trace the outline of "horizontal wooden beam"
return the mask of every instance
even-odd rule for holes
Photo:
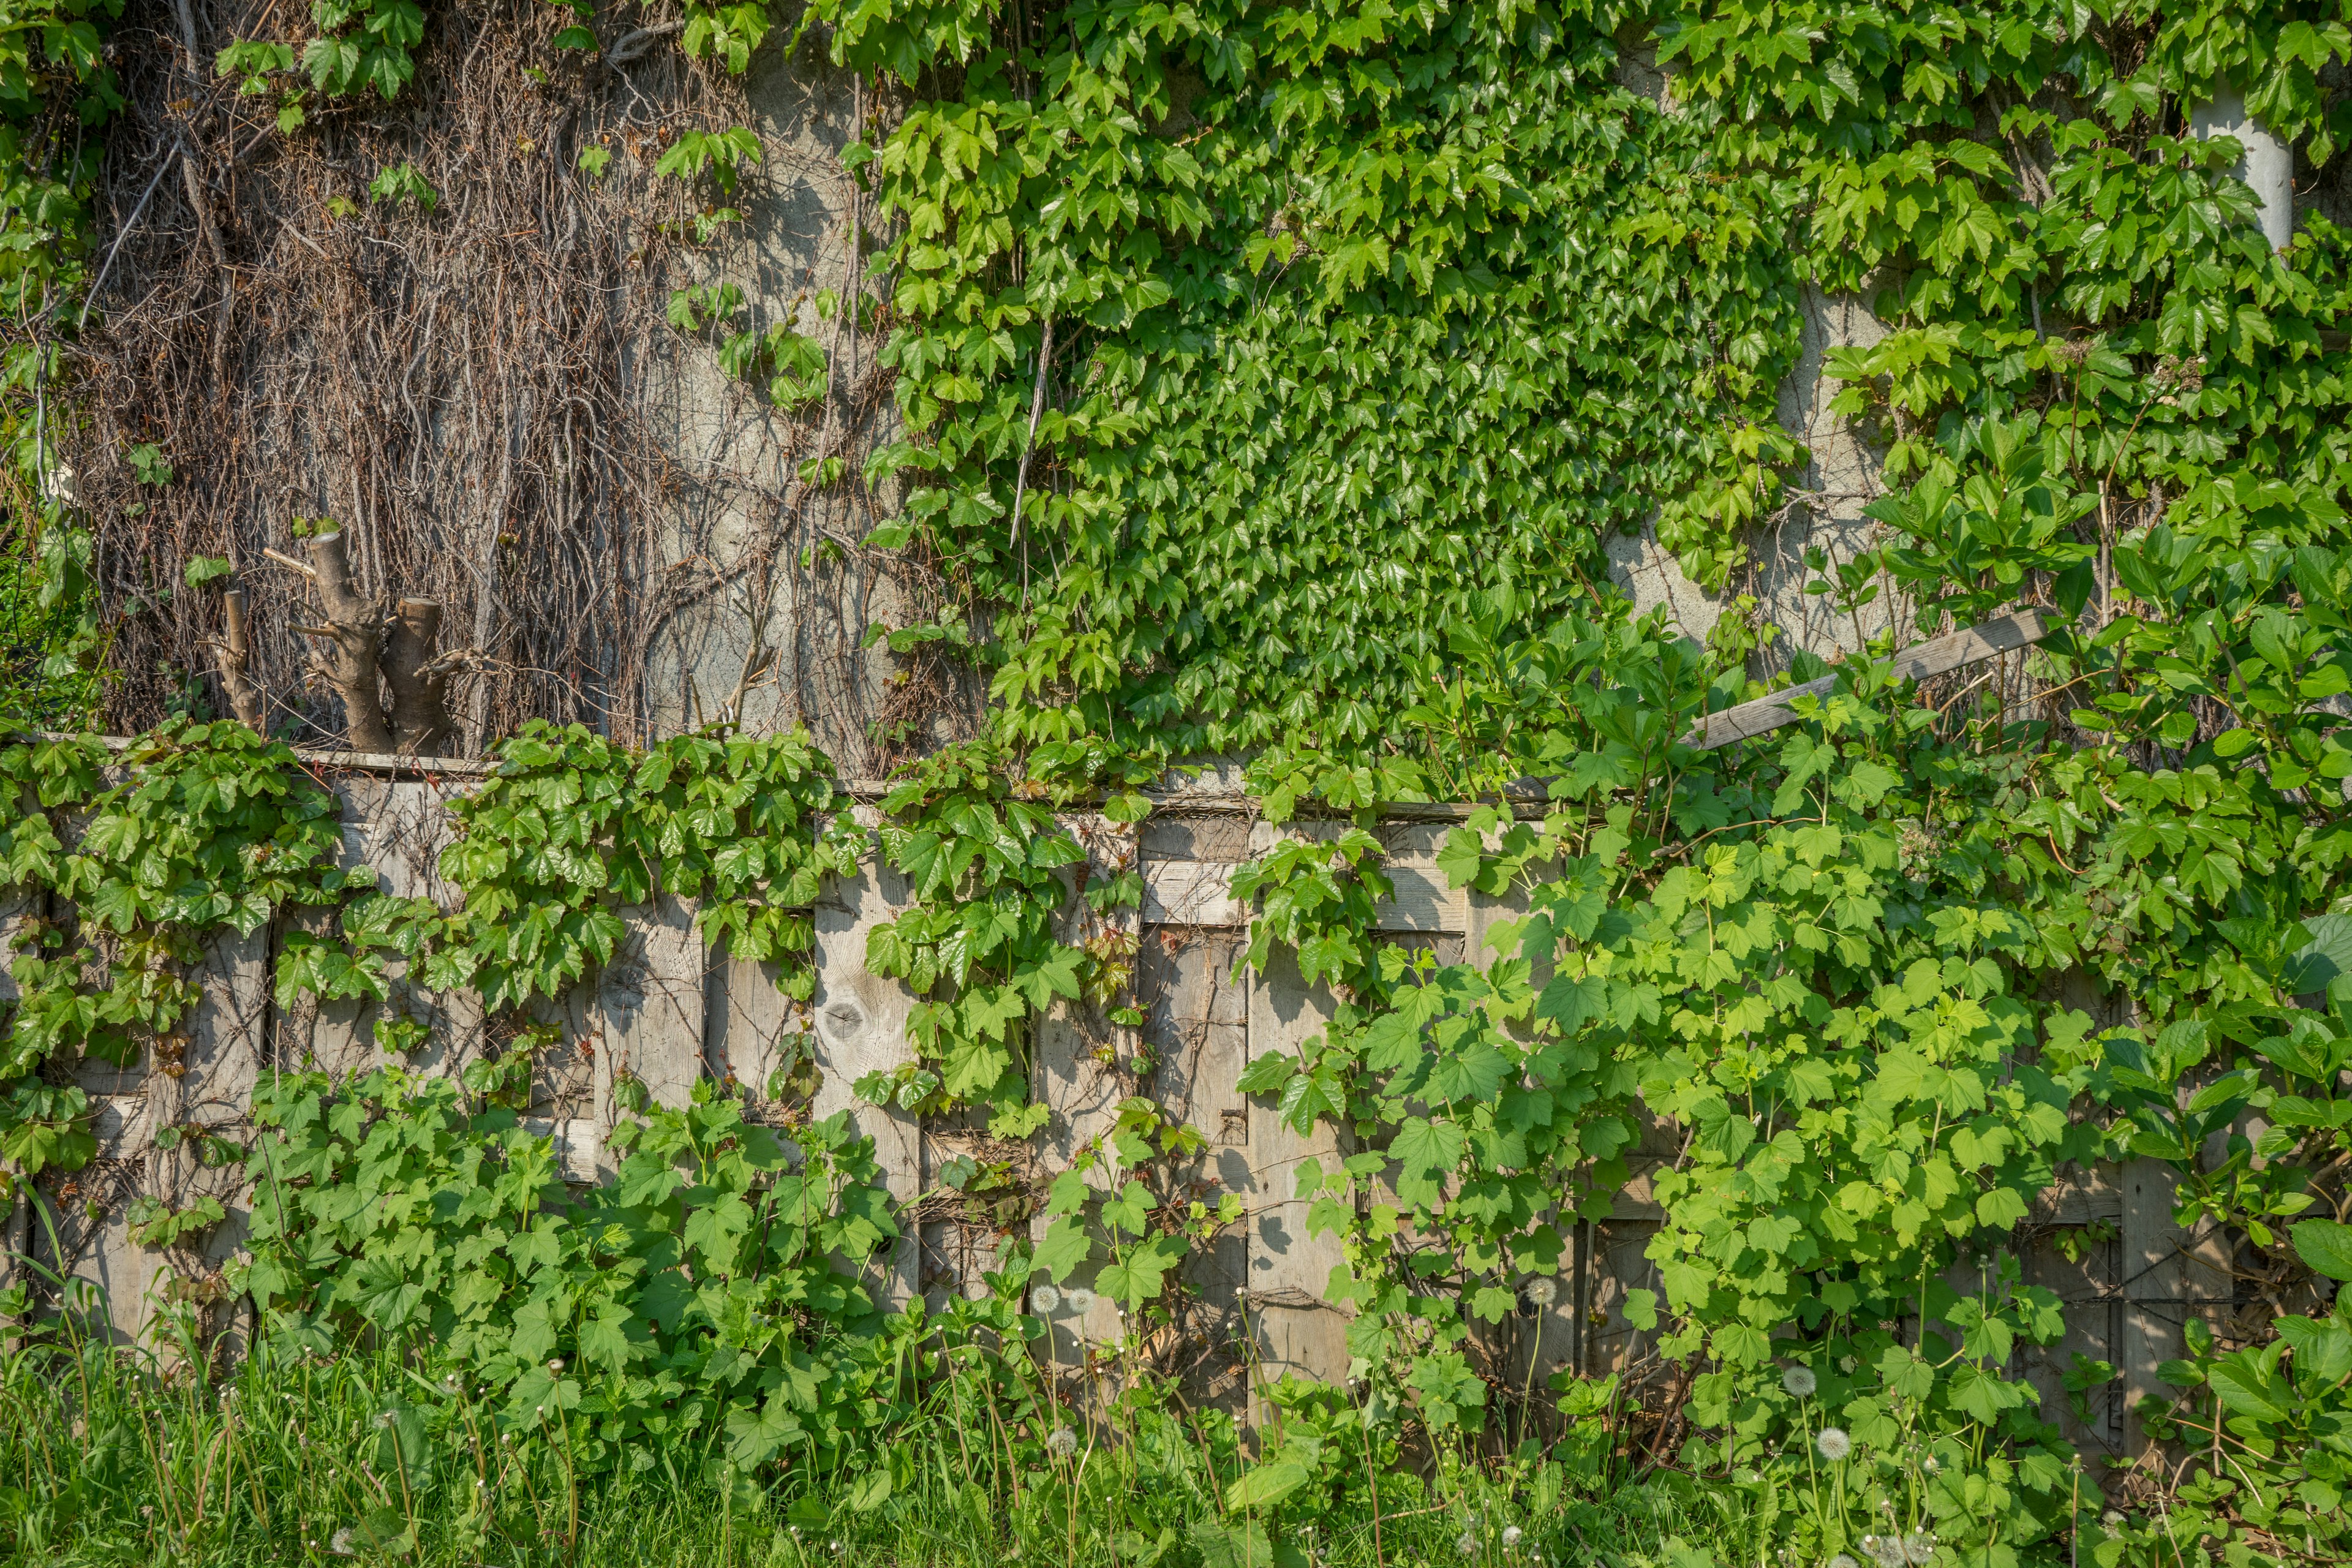
[[[2038,643],[2067,624],[2065,617],[2038,607],[2024,609],[1906,647],[1894,657],[1896,678],[1918,681]],[[1711,714],[1685,738],[1685,743],[1709,750],[1753,737],[1799,720],[1791,704],[1798,697],[1824,697],[1836,688],[1834,674]]]

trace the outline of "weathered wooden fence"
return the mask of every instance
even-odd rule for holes
[[[1108,1126],[1129,1094],[1146,1094],[1206,1135],[1201,1187],[1242,1194],[1247,1222],[1187,1263],[1188,1305],[1161,1352],[1206,1399],[1240,1408],[1260,1383],[1290,1371],[1332,1381],[1346,1374],[1346,1312],[1323,1299],[1338,1244],[1309,1234],[1294,1177],[1300,1161],[1339,1152],[1329,1131],[1303,1138],[1234,1086],[1254,1056],[1296,1050],[1328,1017],[1332,999],[1284,962],[1257,975],[1236,964],[1246,932],[1228,877],[1276,837],[1238,792],[1200,786],[1169,795],[1139,830],[1080,824],[1097,856],[1139,858],[1144,885],[1138,981],[1148,1021],[1129,1032],[1056,1015],[1036,1040],[1036,1089],[1052,1120],[1029,1147],[1002,1144],[968,1121],[929,1122],[854,1100],[856,1079],[905,1060],[908,993],[863,966],[866,932],[905,904],[901,880],[869,857],[858,877],[828,885],[817,910],[816,991],[808,1006],[784,996],[765,967],[707,950],[678,900],[633,910],[616,958],[550,1012],[571,1045],[543,1052],[531,1111],[558,1140],[573,1180],[596,1180],[620,1071],[675,1103],[705,1074],[763,1091],[772,1068],[807,1051],[821,1075],[814,1112],[847,1109],[875,1142],[892,1193],[916,1223],[877,1267],[892,1298],[978,1290],[1003,1237],[993,1221],[940,1192],[940,1169],[960,1153],[1048,1176]],[[38,1211],[18,1205],[11,1245],[85,1288],[102,1289],[115,1331],[134,1337],[148,1320],[159,1257],[131,1241],[124,1210],[139,1193],[181,1205],[198,1191],[221,1196],[232,1216],[206,1243],[215,1265],[239,1247],[244,1209],[235,1166],[205,1169],[186,1140],[161,1147],[159,1129],[239,1126],[259,1074],[309,1064],[347,1071],[372,1062],[371,1004],[274,1005],[273,953],[291,926],[214,939],[201,978],[205,996],[183,1038],[164,1042],[131,1070],[85,1065],[79,1079],[97,1104],[101,1156],[84,1171],[43,1184]],[[2142,1442],[2126,1414],[2177,1348],[2185,1316],[2230,1314],[2233,1285],[2226,1247],[2173,1225],[2169,1183],[2153,1163],[2075,1174],[2050,1192],[2023,1231],[2031,1274],[2067,1303],[2064,1342],[2021,1352],[2022,1370],[2044,1389],[2044,1409],[2092,1456],[2135,1451]],[[1580,1226],[1554,1305],[1505,1324],[1484,1343],[1498,1387],[1522,1387],[1528,1371],[1619,1372],[1664,1395],[1675,1379],[1623,1313],[1627,1290],[1657,1284],[1643,1250],[1657,1224],[1648,1175],[1681,1149],[1679,1130],[1658,1124],[1643,1140],[1635,1176],[1605,1221]],[[321,768],[342,799],[347,862],[373,866],[388,891],[448,900],[436,863],[450,833],[446,794],[466,783]],[[1444,960],[1480,954],[1507,905],[1451,889],[1434,857],[1457,812],[1427,808],[1382,826],[1395,893],[1378,916],[1382,932],[1433,946]],[[475,1000],[414,988],[395,969],[396,1001],[436,1026],[426,1064],[451,1067],[484,1049],[490,1024]],[[1053,1352],[1066,1367],[1119,1330],[1112,1306],[1055,1319]],[[2076,1352],[2122,1372],[2078,1410],[2059,1384]]]

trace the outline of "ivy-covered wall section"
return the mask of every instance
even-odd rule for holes
[[[1623,1187],[1645,1126],[1669,1129],[1645,1316],[1671,1365],[1641,1451],[1774,1500],[1792,1560],[2080,1563],[2326,1559],[2346,1532],[2351,1255],[2339,1075],[2352,1054],[2347,363],[2347,242],[2332,220],[2352,26],[2325,4],[2095,5],[1024,5],[823,0],[772,35],[756,9],[688,10],[685,46],[739,69],[760,47],[819,51],[888,107],[846,157],[878,217],[869,305],[902,426],[856,478],[904,489],[902,511],[837,547],[921,563],[940,613],[874,631],[904,659],[961,658],[989,682],[986,734],[903,768],[874,842],[910,900],[865,952],[918,997],[903,1061],[860,1089],[899,1110],[1036,1133],[1039,1044],[1057,1011],[1136,1022],[1133,867],[1095,868],[1056,806],[1147,820],[1169,769],[1238,755],[1273,833],[1229,883],[1253,917],[1245,964],[1319,985],[1319,1029],[1249,1064],[1239,1087],[1297,1140],[1304,1223],[1333,1242],[1360,1405],[1306,1391],[1237,1493],[1286,1529],[1331,1500],[1334,1422],[1462,1448],[1511,1443],[1517,1398],[1484,1350]],[[920,1332],[809,1259],[887,1230],[843,1194],[756,1258],[741,1245],[786,1165],[716,1092],[650,1118],[593,1238],[555,1224],[527,1174],[479,1212],[427,1196],[543,1158],[488,1077],[463,1086],[308,1083],[264,1106],[250,1159],[298,1158],[314,1218],[398,1160],[429,1226],[302,1231],[276,1196],[247,1279],[288,1335],[393,1330],[500,1382],[514,1431],[593,1398],[600,1463],[658,1420],[727,1433],[742,1464],[772,1461],[831,1400],[879,1428]],[[610,953],[608,907],[656,888],[720,898],[721,921],[789,954],[810,884],[852,852],[817,832],[833,787],[802,741],[674,742],[639,758],[580,731],[518,741],[452,856],[457,910],[352,905],[348,934],[521,1011]],[[172,731],[114,795],[71,746],[9,752],[28,793],[12,872],[114,935],[21,959],[7,1133],[14,1173],[72,1162],[82,1112],[44,1064],[167,1034],[186,1003],[184,933],[278,902],[338,902],[282,754]],[[2133,1421],[2155,1446],[2109,1466],[2070,1447],[2016,1356],[2063,1333],[2061,1303],[2020,1264],[2037,1202],[2086,1168],[2150,1161],[2189,1226],[2236,1258],[2230,1311],[2194,1318]],[[1807,562],[1854,654],[1794,727],[1715,752],[1684,738],[1782,666],[1769,623],[1728,614],[1702,647],[1609,586],[1610,541],[1650,528],[1700,584],[1738,593],[1763,529],[1816,504],[1814,460],[1777,416],[1811,298],[1860,296],[1885,332],[1828,353],[1840,412],[1877,465],[1864,547]],[[1182,1256],[1239,1216],[1125,1178],[1198,1150],[1138,1058],[1118,1127],[1030,1191],[982,1326],[1035,1337],[1069,1285],[1114,1297],[1129,1356],[1180,1309]],[[1381,803],[1477,801],[1532,777],[1539,802],[1474,815],[1445,844],[1450,881],[1524,908],[1460,958],[1380,935]],[[2036,655],[1902,688],[1879,655],[2024,603],[2068,622]],[[2233,94],[2296,159],[2294,237],[2273,247],[2230,141],[2191,133],[2200,107]],[[22,167],[68,171],[63,104],[102,80],[68,27],[21,90]],[[729,331],[729,351],[792,404],[816,371],[795,335]],[[39,481],[50,388],[39,347],[17,356],[26,476]],[[481,1279],[531,1313],[528,1359],[480,1342]],[[27,195],[8,221],[60,269],[85,238]],[[674,166],[723,188],[757,147],[713,131]],[[671,300],[682,331],[737,303],[704,281]],[[26,310],[61,312],[78,284],[28,272]],[[44,541],[70,564],[70,498],[48,489]],[[809,1348],[838,1334],[861,1348],[822,1379]],[[2116,1368],[2084,1357],[2064,1392],[2088,1397]],[[315,947],[289,995],[340,974]],[[851,482],[830,448],[796,482]],[[866,1169],[834,1125],[826,1171]]]

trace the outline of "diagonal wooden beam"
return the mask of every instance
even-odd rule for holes
[[[2068,623],[2065,617],[2052,610],[2027,608],[1906,647],[1894,658],[1895,676],[1916,681],[2038,643]],[[1752,737],[1799,720],[1790,702],[1799,696],[1825,696],[1835,688],[1836,677],[1832,675],[1711,714],[1685,737],[1684,743],[1708,750]]]

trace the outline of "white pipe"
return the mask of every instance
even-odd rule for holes
[[[2294,237],[2293,151],[2246,110],[2242,91],[2227,83],[2218,86],[2213,100],[2189,112],[2190,132],[2200,138],[2228,135],[2239,142],[2244,155],[2232,172],[2251,187],[2261,205],[2260,223],[2265,237],[2274,250],[2284,248]]]

